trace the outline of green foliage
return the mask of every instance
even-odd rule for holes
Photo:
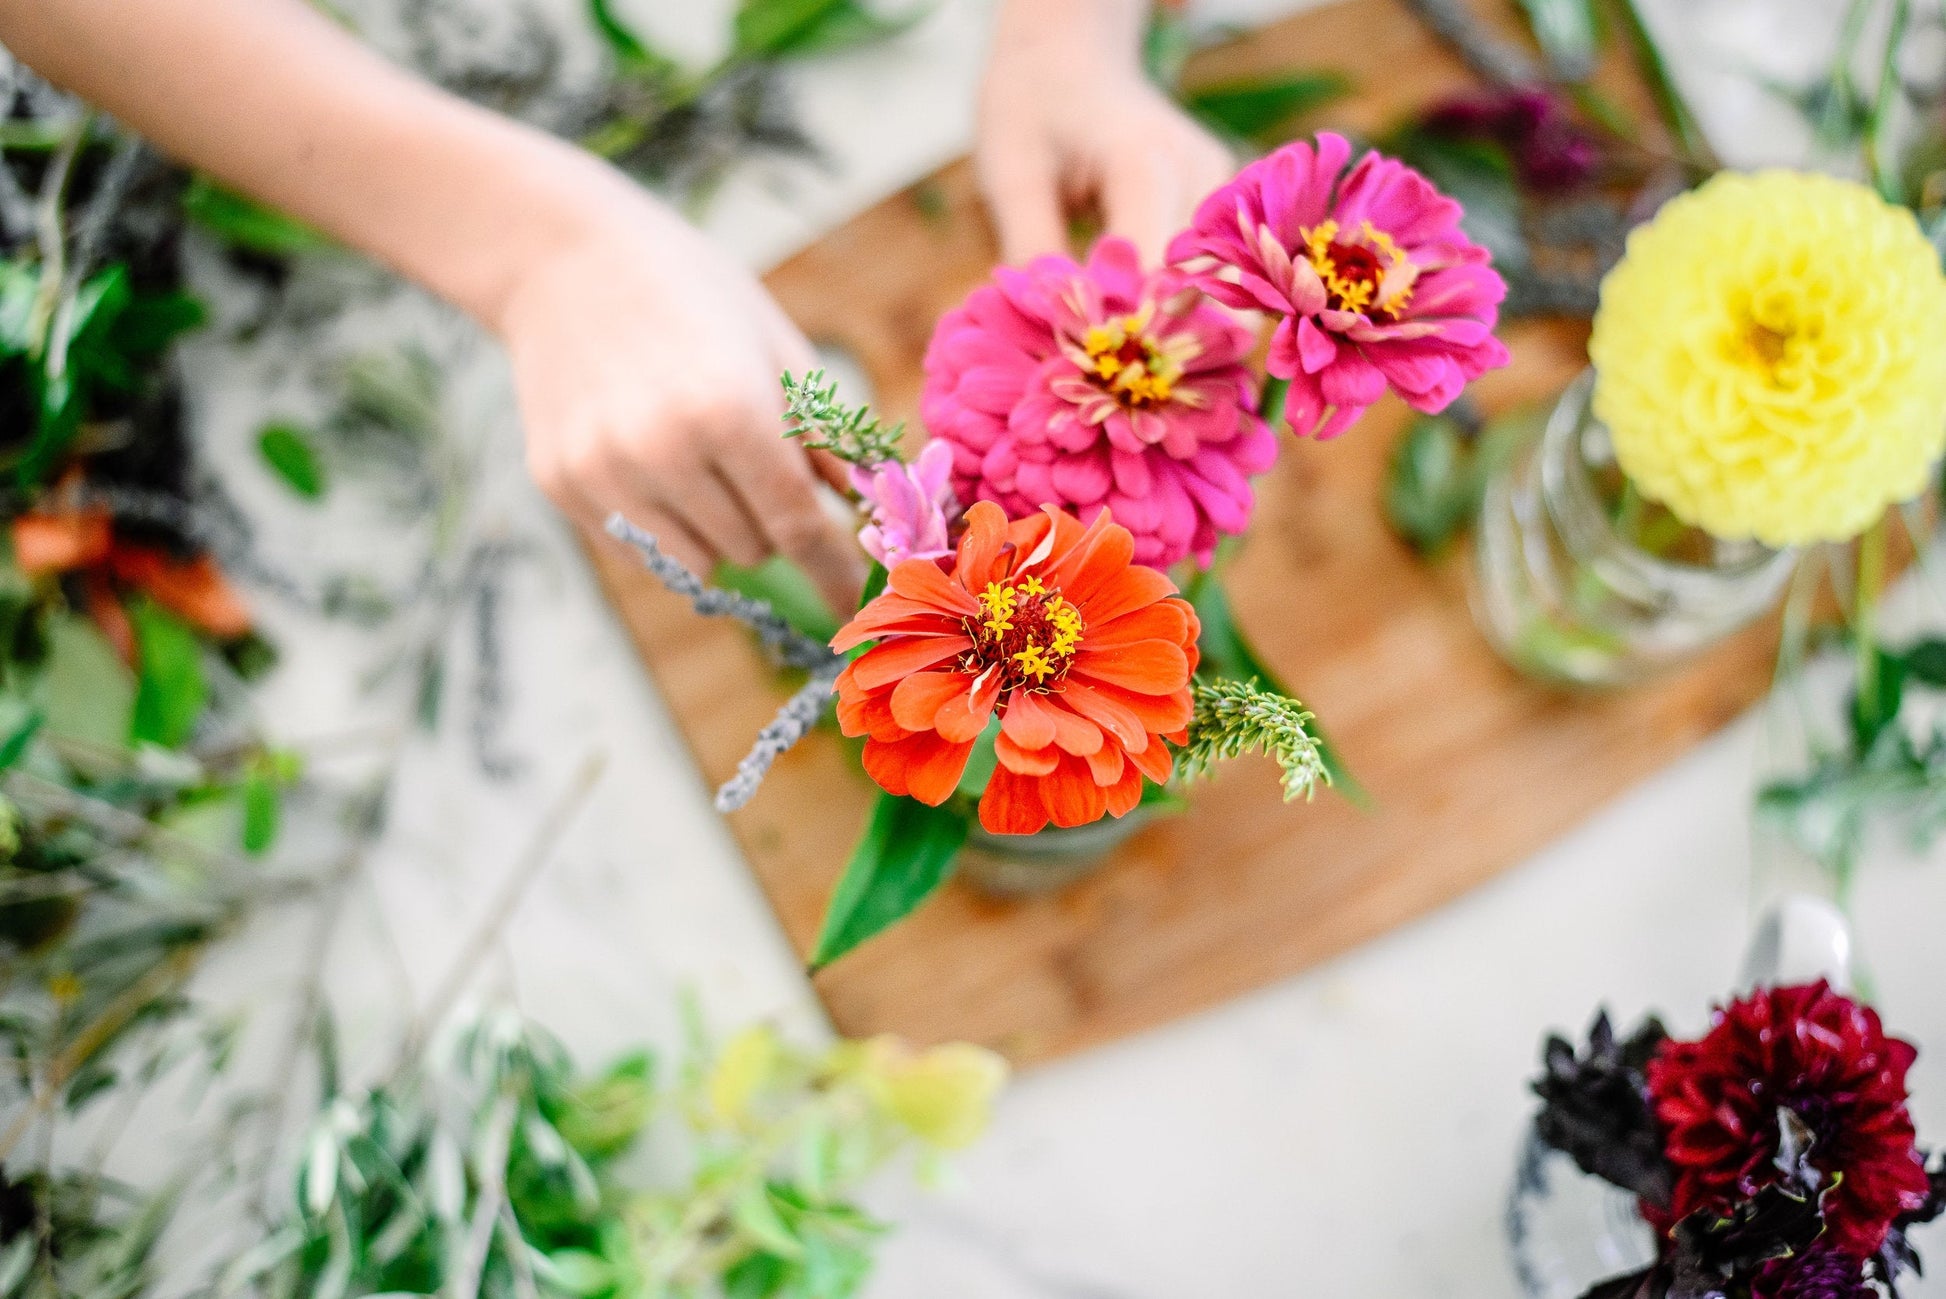
[[[45,672],[38,682],[39,705],[48,735],[100,749],[118,750],[126,746],[132,733],[137,688],[136,679],[94,624],[72,614],[55,613],[45,623],[48,647]]]
[[[858,0],[741,0],[734,19],[733,31],[736,55],[746,58],[772,59],[830,53],[878,41],[908,29],[924,12],[915,9],[893,19],[884,18]]]
[[[1382,490],[1382,504],[1387,520],[1400,537],[1423,555],[1439,555],[1473,522],[1487,484],[1538,431],[1544,412],[1528,409],[1506,415],[1475,431],[1452,412],[1439,416],[1421,416],[1414,420],[1391,454]]]
[[[1601,31],[1594,0],[1521,0],[1521,6],[1536,38],[1554,71],[1565,79],[1579,81],[1592,74],[1601,43]]]
[[[813,970],[826,966],[912,912],[947,880],[970,828],[965,811],[950,805],[933,808],[913,799],[880,792],[865,833],[855,849],[829,903],[811,961]]]
[[[1236,80],[1201,86],[1183,95],[1184,105],[1215,131],[1267,150],[1285,142],[1298,117],[1341,99],[1353,89],[1350,80],[1336,72],[1299,73]]]
[[[867,467],[888,461],[903,459],[900,444],[904,431],[903,423],[887,427],[880,422],[867,406],[845,404],[838,399],[836,381],[827,380],[822,369],[811,371],[800,380],[787,372],[782,379],[786,399],[785,436],[800,439],[807,448],[824,451],[850,463]]]
[[[227,190],[203,175],[194,177],[184,192],[182,203],[184,215],[196,225],[233,248],[272,257],[287,257],[332,246],[331,241],[310,227],[271,208]]]
[[[1423,172],[1440,190],[1463,205],[1462,227],[1469,237],[1489,251],[1497,268],[1505,272],[1517,272],[1529,264],[1531,255],[1522,224],[1522,200],[1512,161],[1503,147],[1488,141],[1454,138],[1409,125],[1388,135],[1379,146],[1387,153]]]
[[[1927,849],[1946,828],[1946,717],[1939,714],[1940,694],[1946,691],[1946,639],[1927,637],[1899,649],[1878,646],[1869,698],[1854,687],[1844,710],[1845,743],[1815,750],[1807,771],[1769,782],[1760,791],[1756,802],[1760,816],[1847,887],[1874,822],[1900,825],[1915,849]]]
[[[848,1043],[818,1054],[797,1050],[764,1026],[744,1030],[710,1059],[697,1056],[666,1080],[645,1052],[592,1077],[579,1076],[560,1045],[509,1011],[483,1017],[394,1081],[362,1096],[329,1099],[312,1126],[287,1215],[256,1257],[239,1260],[222,1282],[277,1299],[337,1299],[383,1292],[472,1298],[527,1293],[607,1299],[699,1299],[716,1294],[784,1299],[843,1299],[856,1293],[870,1271],[870,1243],[884,1229],[849,1200],[856,1187],[895,1155],[928,1136],[910,1112],[911,1059]],[[976,1087],[963,1103],[985,1104]],[[643,1179],[644,1156],[658,1167]]]
[[[179,618],[145,599],[128,609],[137,646],[138,678],[129,737],[134,743],[151,743],[174,749],[186,743],[207,702],[209,691],[203,665],[204,646],[196,630]]]
[[[326,490],[328,479],[311,431],[291,423],[279,421],[266,425],[259,432],[257,445],[260,456],[268,467],[297,495],[308,500],[320,499]]]
[[[754,568],[745,568],[727,563],[720,563],[712,579],[714,586],[765,602],[797,631],[818,643],[829,643],[836,635],[841,624],[809,577],[793,562],[781,556],[775,556]]]
[[[1208,774],[1216,764],[1255,751],[1275,758],[1283,772],[1282,785],[1285,801],[1311,797],[1320,782],[1330,782],[1311,724],[1314,716],[1297,701],[1248,681],[1198,681],[1193,685],[1194,711],[1188,731],[1188,743],[1177,752],[1178,769],[1185,780]]]

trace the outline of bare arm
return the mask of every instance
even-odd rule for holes
[[[812,491],[813,467],[777,434],[777,373],[809,364],[810,348],[749,274],[625,178],[581,151],[440,91],[386,62],[299,0],[0,0],[0,41],[48,78],[109,112],[168,153],[376,258],[498,331],[512,356],[535,475],[563,507],[591,524],[617,508],[660,535],[687,562],[705,568],[721,557],[748,564],[780,549],[806,565],[836,601],[855,588],[858,565],[848,541],[822,518]]]

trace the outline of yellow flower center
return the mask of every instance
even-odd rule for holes
[[[963,667],[977,674],[998,670],[1004,690],[1021,686],[1044,687],[1064,677],[1080,644],[1084,626],[1078,610],[1055,589],[1047,587],[1039,577],[1029,576],[1017,582],[991,583],[977,597],[983,611],[980,620],[968,619],[967,629],[975,644]]]
[[[1362,312],[1376,322],[1392,321],[1411,299],[1417,268],[1389,235],[1377,229],[1368,219],[1362,222],[1359,230],[1345,238],[1336,220],[1327,220],[1315,227],[1303,231],[1305,256],[1327,289],[1329,309]]]
[[[1089,377],[1127,408],[1141,408],[1168,402],[1184,371],[1181,361],[1164,350],[1147,330],[1155,312],[1150,305],[1136,313],[1116,317],[1089,327],[1081,339]]]

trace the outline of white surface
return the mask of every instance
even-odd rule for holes
[[[880,1204],[901,1223],[871,1293],[937,1299],[1175,1299],[1258,1294],[1443,1299],[1511,1294],[1499,1222],[1541,1032],[1581,1026],[1602,1002],[1626,1018],[1654,1006],[1692,1027],[1735,977],[1747,924],[1747,814],[1756,726],[1746,721],[1648,783],[1528,864],[1444,911],[1322,969],[1172,1027],[1032,1073],[1007,1094],[994,1130],[937,1196],[888,1188]],[[816,1007],[668,721],[563,533],[520,477],[499,364],[481,345],[409,302],[401,329],[445,339],[465,375],[462,404],[497,469],[476,514],[481,526],[537,541],[542,558],[514,570],[507,618],[513,712],[497,743],[524,763],[513,781],[482,779],[462,725],[410,745],[394,831],[353,900],[329,980],[361,1059],[380,1059],[404,1019],[396,966],[420,998],[437,979],[545,806],[590,750],[610,760],[603,783],[518,916],[485,976],[589,1059],[644,1037],[671,1041],[677,991],[698,989],[718,1025],[765,1013],[815,1026]],[[804,75],[805,117],[834,160],[829,172],[759,168],[729,185],[708,224],[761,266],[967,146],[986,5],[947,0],[933,19],[892,46],[832,61]],[[1864,953],[1875,962],[1891,1023],[1922,1040],[1946,1044],[1946,1002],[1930,994],[1936,966],[1925,942],[1897,940],[1942,914],[1946,872],[1880,869],[1866,881]],[[359,692],[354,641],[270,610],[291,657],[267,711],[283,734],[302,737],[405,716],[404,691]],[[1777,22],[1775,0],[1697,0],[1688,55],[1713,87],[1711,122],[1756,131],[1773,149],[1775,118],[1729,74],[1753,47],[1723,34]],[[274,355],[258,369],[213,373],[200,410],[219,461],[247,467],[246,440],[278,373]],[[214,981],[268,1011],[288,996],[305,922],[286,916],[231,956]],[[706,46],[722,5],[629,4],[657,30]],[[269,541],[295,554],[371,543],[370,529],[323,517]],[[1946,1073],[1927,1055],[1916,1074],[1921,1131],[1946,1132]],[[1246,19],[1304,6],[1267,1],[1223,7]],[[1839,8],[1811,0],[1805,16]]]

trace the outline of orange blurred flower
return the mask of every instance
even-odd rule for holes
[[[247,605],[207,554],[183,560],[157,547],[118,538],[109,512],[98,508],[36,509],[13,518],[10,525],[16,566],[28,577],[72,573],[83,574],[91,614],[118,646],[133,645],[112,588],[143,590],[158,604],[214,636],[227,639],[243,635],[252,627]]]
[[[1104,511],[1088,526],[1056,508],[1010,524],[997,504],[980,501],[966,513],[967,528],[949,569],[929,560],[906,560],[891,571],[887,591],[866,605],[832,642],[840,653],[875,639],[877,645],[848,666],[837,680],[838,716],[845,735],[866,737],[863,767],[884,790],[937,806],[954,793],[976,740],[996,712],[1002,721],[995,743],[998,765],[980,802],[980,823],[991,833],[1028,834],[1052,823],[1067,828],[1126,813],[1140,802],[1143,776],[1162,784],[1173,770],[1166,738],[1181,743],[1191,715],[1190,678],[1198,662],[1196,616],[1164,573],[1132,563],[1134,538]]]

